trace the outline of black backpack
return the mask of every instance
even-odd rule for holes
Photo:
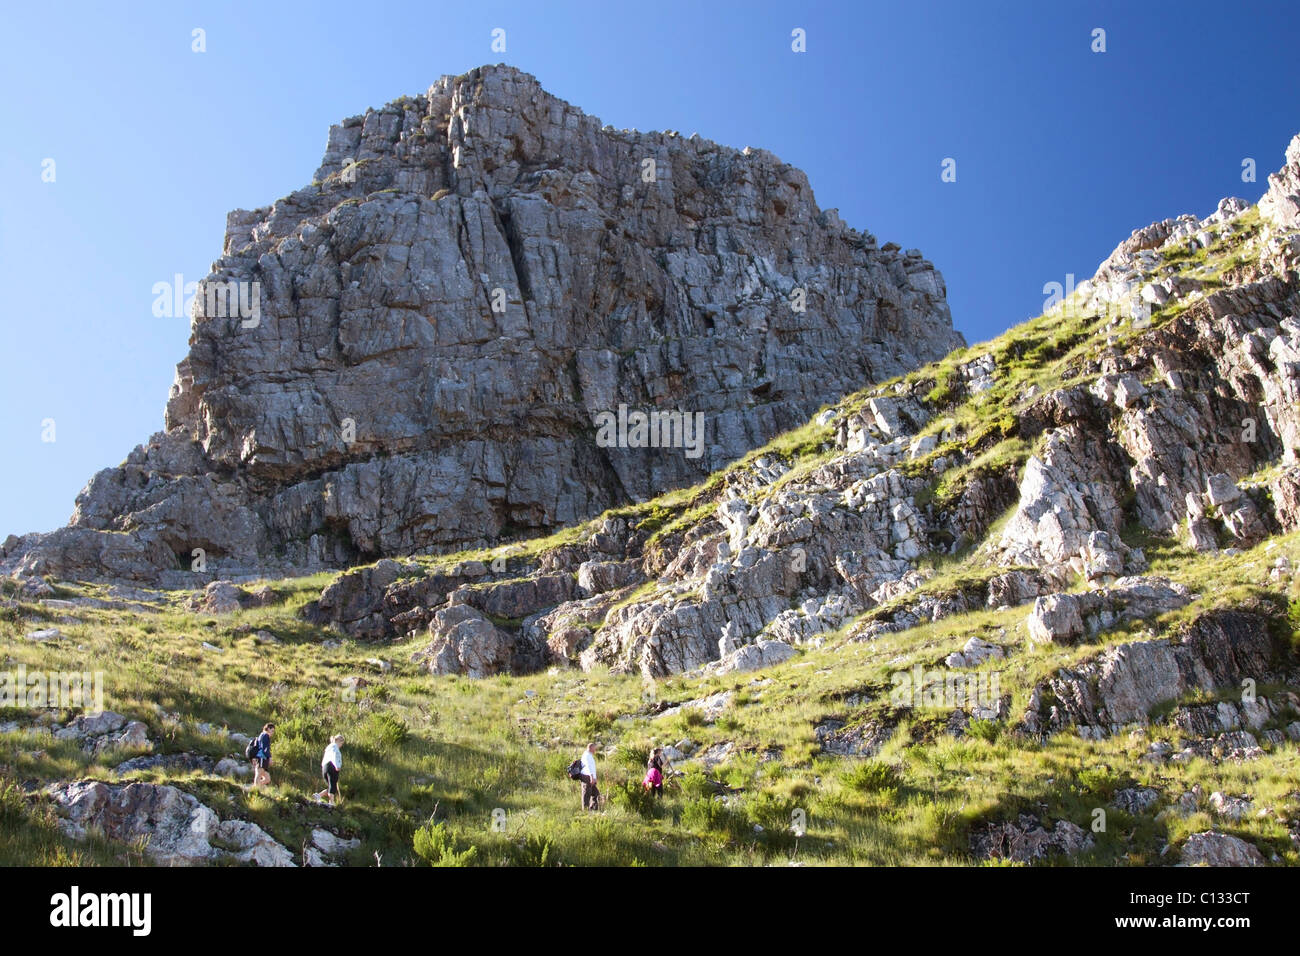
[[[260,735],[251,738],[245,749],[245,758],[250,761],[258,758],[260,755],[259,743]]]
[[[581,757],[569,765],[567,769],[567,774],[570,779],[575,780],[579,779],[582,769]]]

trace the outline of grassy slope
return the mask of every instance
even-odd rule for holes
[[[294,848],[319,824],[363,839],[352,863],[415,861],[414,830],[433,816],[443,822],[459,850],[477,847],[474,862],[526,864],[540,859],[573,864],[838,863],[965,863],[968,828],[975,821],[1024,809],[1089,826],[1092,810],[1128,779],[1178,795],[1193,786],[1254,795],[1260,805],[1287,806],[1300,768],[1294,744],[1251,763],[1153,766],[1136,760],[1155,736],[1173,740],[1169,727],[1092,743],[1065,732],[1040,743],[1011,738],[995,726],[958,740],[942,734],[946,712],[913,712],[877,760],[890,771],[863,771],[861,760],[820,756],[812,727],[828,715],[862,722],[889,715],[889,674],[918,662],[930,666],[975,634],[1023,647],[1025,609],[962,615],[866,643],[830,642],[770,671],[704,680],[670,679],[655,688],[657,697],[676,702],[720,690],[734,690],[731,705],[712,726],[691,715],[619,718],[647,710],[639,678],[573,672],[487,679],[432,678],[404,662],[414,643],[383,648],[354,644],[323,650],[292,613],[312,592],[302,587],[277,608],[243,612],[215,622],[172,609],[151,616],[87,609],[56,621],[70,640],[57,649],[20,640],[25,624],[5,623],[1,643],[13,667],[105,670],[109,708],[146,721],[164,750],[229,755],[233,749],[220,738],[199,736],[191,724],[207,721],[251,733],[268,714],[280,724],[274,789],[249,796],[238,783],[199,774],[172,779],[222,813],[254,820]],[[639,780],[646,745],[685,738],[703,746],[728,740],[745,752],[717,770],[719,780],[744,789],[729,808],[708,800],[702,775],[688,775],[684,789],[645,813],[617,795],[619,783]],[[1157,557],[1157,569],[1213,592],[1203,603],[1231,601],[1230,588],[1254,589],[1282,548],[1300,560],[1300,535],[1218,561],[1173,552]],[[6,778],[27,781],[109,776],[110,766],[133,754],[118,753],[96,762],[68,743],[21,733],[0,738]],[[136,862],[139,848],[66,844],[45,827],[24,826],[10,799],[0,801],[0,863]],[[1083,862],[1155,863],[1164,842],[1209,826],[1204,817],[1135,822],[1112,810],[1107,831]],[[602,818],[583,817],[563,769],[589,737],[614,750],[602,763],[612,807]],[[337,730],[348,735],[344,807],[334,811],[308,803],[324,738]],[[1001,683],[1020,711],[1032,682],[1091,649],[1020,651],[1001,667]],[[1282,825],[1271,818],[1230,827],[1292,863],[1299,862]],[[808,815],[808,834],[798,841],[783,828],[796,807]],[[243,627],[281,634],[282,645],[259,645]],[[363,675],[369,683],[350,696],[340,684],[349,675]],[[508,811],[506,833],[492,831],[492,809]],[[395,665],[387,675],[365,662],[377,653]],[[865,692],[876,701],[848,708],[845,695]],[[224,651],[202,650],[204,639]]]

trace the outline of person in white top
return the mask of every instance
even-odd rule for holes
[[[578,777],[582,782],[582,805],[584,810],[597,810],[599,794],[597,783],[597,775],[595,753],[598,746],[593,742],[588,745],[581,758],[582,770]]]
[[[335,735],[331,739],[324,752],[321,763],[322,775],[327,785],[326,789],[314,795],[316,802],[324,802],[327,797],[331,805],[336,805],[339,799],[339,792],[338,783],[342,765],[341,745],[345,742],[342,735]]]

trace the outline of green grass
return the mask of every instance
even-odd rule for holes
[[[744,865],[798,861],[810,864],[964,864],[971,827],[1025,810],[1085,826],[1119,783],[1097,767],[1123,767],[1136,784],[1156,786],[1171,799],[1192,787],[1251,792],[1258,800],[1292,808],[1298,751],[1289,744],[1250,764],[1146,764],[1136,760],[1149,741],[1122,735],[1093,743],[1062,732],[1043,744],[1015,737],[1006,727],[975,722],[961,739],[946,735],[944,713],[893,711],[887,696],[892,671],[937,661],[979,632],[1016,649],[1009,661],[995,662],[1017,714],[1036,681],[1128,635],[1118,632],[1089,647],[1026,649],[1023,608],[961,615],[858,644],[833,635],[824,646],[762,673],[771,684],[751,687],[751,674],[664,681],[660,696],[679,701],[731,689],[734,704],[711,725],[693,710],[672,718],[645,717],[639,676],[573,671],[481,680],[428,676],[406,661],[418,640],[378,648],[351,642],[329,651],[294,621],[300,594],[280,604],[212,620],[171,607],[149,615],[81,608],[58,616],[68,642],[42,646],[21,639],[39,609],[19,603],[19,619],[0,622],[0,652],[31,669],[103,669],[108,707],[147,723],[161,750],[231,755],[237,748],[192,726],[202,721],[250,733],[268,719],[279,723],[273,787],[256,793],[214,775],[147,773],[136,778],[177,784],[225,815],[255,821],[287,846],[298,847],[316,825],[362,841],[350,863],[465,865]],[[31,732],[0,737],[0,861],[83,865],[145,862],[141,849],[61,838],[42,799],[17,795],[16,782],[109,777],[111,768],[129,753],[90,758],[75,747]],[[1234,557],[1190,555],[1174,547],[1152,553],[1156,567],[1208,592],[1198,607],[1249,595],[1281,549],[1297,554],[1300,536],[1292,535]],[[705,774],[694,768],[682,789],[654,803],[638,788],[649,746],[684,738],[701,748],[729,741],[736,755]],[[1123,820],[1116,810],[1084,863],[1157,863],[1163,843],[1194,833],[1195,820]],[[812,728],[829,716],[898,724],[894,736],[872,761],[822,755]],[[334,731],[347,736],[342,806],[334,811],[312,804],[320,750]],[[583,816],[577,788],[563,773],[589,739],[598,741],[606,810]],[[1233,828],[1291,863],[1300,863],[1279,822],[1247,819]],[[257,645],[250,632],[261,627],[283,636],[281,645]],[[1195,611],[1188,609],[1143,627],[1168,631]],[[807,817],[807,833],[796,840],[787,823],[796,809]],[[724,801],[714,797],[706,775],[738,789]],[[352,674],[368,681],[347,699],[340,682]],[[377,654],[395,665],[386,675],[364,662]],[[851,710],[843,702],[855,692],[869,699]],[[201,639],[225,649],[219,654],[199,649]],[[493,811],[505,811],[505,828],[496,829]],[[1158,724],[1151,734],[1177,736]]]

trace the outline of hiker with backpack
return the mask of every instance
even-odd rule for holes
[[[331,806],[336,805],[339,799],[339,792],[338,783],[342,765],[341,745],[345,742],[342,734],[337,734],[332,737],[323,754],[321,764],[322,776],[327,785],[326,789],[313,795],[316,802],[324,802],[327,797]]]
[[[253,782],[252,786],[269,785],[271,781],[267,769],[271,764],[271,742],[275,726],[272,722],[263,726],[263,731],[246,746],[245,757],[251,761],[253,768]]]
[[[582,781],[582,806],[584,810],[597,810],[599,797],[595,756],[597,745],[593,742],[588,744],[582,755],[569,766],[568,771],[569,778]]]
[[[642,783],[643,787],[651,791],[658,798],[662,797],[664,780],[662,747],[655,747],[651,753],[647,765],[647,771]]]

